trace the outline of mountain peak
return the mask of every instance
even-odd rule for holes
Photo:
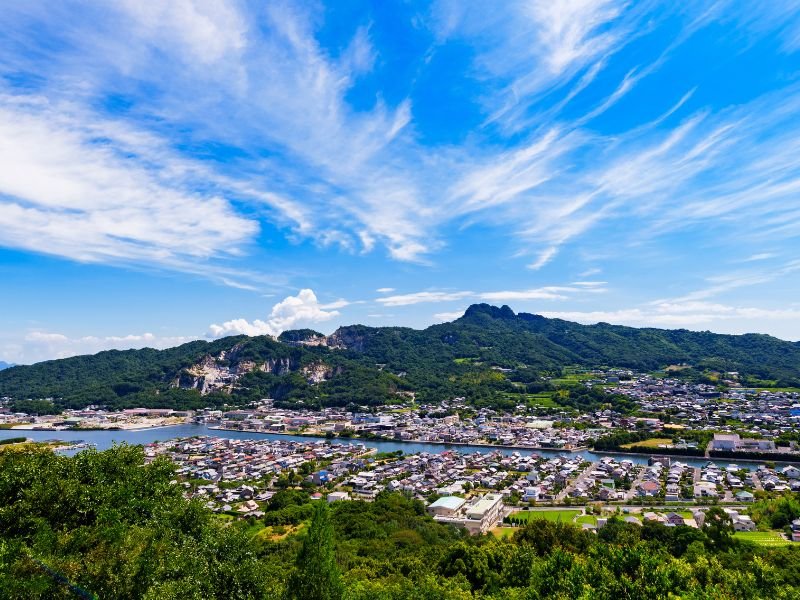
[[[465,312],[464,317],[470,317],[484,314],[495,319],[512,319],[516,317],[514,311],[507,305],[499,307],[484,303],[474,304],[469,306]]]

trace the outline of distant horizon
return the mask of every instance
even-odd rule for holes
[[[754,332],[800,341],[800,10],[787,0],[758,5],[726,0],[686,4],[614,1],[478,3],[472,0],[388,3],[201,2],[115,3],[30,0],[5,6],[0,56],[0,360],[20,364],[114,348],[176,346],[184,341],[354,322],[419,327],[449,320],[473,302],[488,302],[573,321],[737,333]]]

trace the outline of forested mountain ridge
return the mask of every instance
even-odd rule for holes
[[[237,336],[211,341],[195,341],[171,349],[112,351],[9,368],[0,373],[0,395],[16,400],[54,398],[60,407],[81,407],[92,403],[118,407],[139,405],[192,408],[225,403],[235,404],[270,396],[282,402],[313,405],[381,404],[412,395],[430,403],[460,395],[474,401],[541,385],[541,375],[558,374],[566,365],[622,367],[648,371],[683,362],[700,371],[738,371],[744,380],[768,380],[779,386],[800,384],[800,344],[760,334],[724,335],[707,332],[625,327],[603,323],[587,325],[525,313],[515,314],[509,306],[471,305],[460,319],[419,330],[401,327],[345,326],[327,336],[312,330],[286,331],[278,338]]]

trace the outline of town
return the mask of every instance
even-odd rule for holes
[[[617,369],[576,371],[572,384],[591,388],[598,385],[610,394],[618,394],[635,401],[636,411],[626,414],[609,407],[583,411],[561,404],[544,394],[510,408],[476,408],[460,397],[433,406],[410,402],[355,410],[333,407],[316,410],[280,407],[267,398],[239,408],[186,411],[157,408],[135,408],[113,411],[96,406],[46,416],[11,411],[8,398],[0,399],[0,428],[43,430],[142,429],[193,423],[220,429],[259,433],[289,434],[335,438],[387,439],[396,441],[574,452],[592,448],[598,439],[616,431],[652,432],[651,450],[684,451],[688,456],[705,455],[707,451],[740,453],[742,461],[749,453],[791,460],[800,453],[796,431],[800,416],[800,392],[745,388],[736,381],[737,373],[728,373],[723,392],[718,386],[687,382],[662,372],[658,376]]]
[[[746,389],[737,384],[735,372],[728,374],[724,390],[706,383],[690,383],[663,373],[655,375],[614,369],[578,372],[575,381],[588,388],[597,386],[635,401],[637,411],[624,413],[609,407],[587,411],[539,400],[505,409],[472,406],[460,397],[433,406],[410,402],[357,411],[331,407],[314,410],[280,407],[267,398],[239,408],[186,411],[140,408],[109,411],[97,406],[40,416],[15,412],[0,403],[0,427],[33,431],[118,431],[162,428],[167,438],[172,426],[196,427],[199,435],[146,444],[148,462],[165,455],[177,465],[178,484],[184,487],[186,497],[198,499],[212,512],[238,519],[269,519],[271,502],[282,490],[303,489],[313,501],[373,500],[383,492],[396,492],[422,501],[435,520],[463,528],[472,533],[502,532],[537,517],[567,519],[589,529],[602,528],[612,515],[637,524],[647,521],[700,527],[708,506],[723,505],[738,533],[754,532],[758,526],[748,511],[759,495],[800,492],[800,468],[789,463],[800,456],[794,434],[800,414],[800,395],[795,391]],[[781,539],[800,541],[800,525],[787,532],[772,532]],[[414,444],[441,445],[441,452],[413,451]],[[391,441],[396,450],[381,453],[370,443]],[[222,436],[232,431],[246,440]],[[607,444],[616,436],[627,442]]]
[[[379,453],[361,443],[237,439],[201,436],[148,444],[144,451],[149,462],[163,455],[175,462],[186,497],[200,499],[209,510],[239,518],[263,519],[275,494],[290,488],[304,489],[312,500],[332,502],[351,500],[374,500],[381,492],[396,492],[424,501],[433,519],[479,533],[502,531],[536,517],[563,516],[589,529],[602,528],[610,515],[621,515],[632,522],[653,521],[697,527],[702,526],[703,510],[712,505],[724,505],[737,532],[754,532],[757,526],[747,513],[747,505],[755,501],[755,491],[800,491],[800,468],[789,466],[777,469],[761,465],[752,470],[710,463],[698,468],[679,462],[651,460],[648,465],[606,457],[592,463],[575,456],[544,457],[536,454],[505,454],[498,450],[465,454],[451,450],[438,453]],[[800,527],[790,535],[793,541],[800,541]]]

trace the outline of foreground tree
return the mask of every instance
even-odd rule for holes
[[[333,530],[327,504],[321,501],[316,506],[310,527],[297,558],[296,568],[289,580],[286,594],[287,600],[340,600],[343,596],[343,587],[334,552]]]

